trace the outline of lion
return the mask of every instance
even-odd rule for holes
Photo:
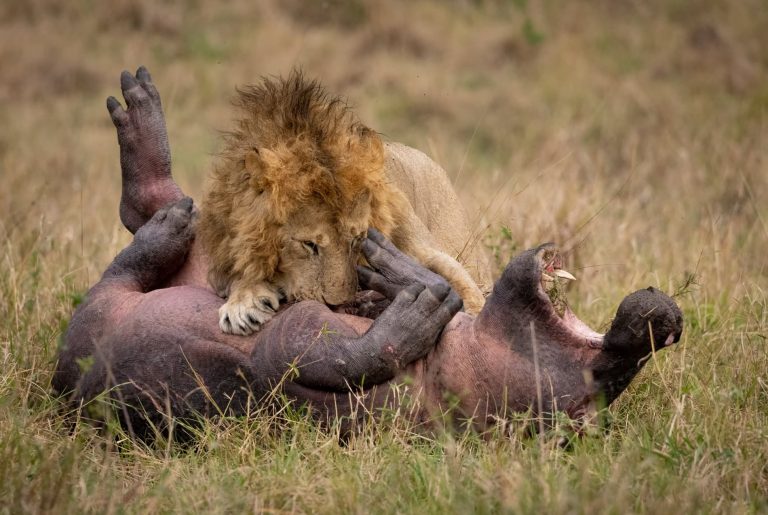
[[[399,248],[435,272],[445,277],[462,297],[466,311],[477,314],[484,304],[483,291],[458,261],[440,249],[406,197],[387,173],[385,145],[378,134],[361,123],[343,100],[329,95],[317,81],[306,79],[301,72],[293,70],[287,78],[266,78],[259,84],[239,88],[235,104],[241,113],[234,130],[226,135],[225,148],[212,173],[202,205],[199,234],[210,260],[208,280],[218,295],[227,300],[219,312],[219,325],[225,333],[247,335],[256,331],[275,314],[281,302],[313,299],[335,307],[353,300],[358,288],[356,267],[361,255],[361,246],[368,228],[373,226],[393,241]]]

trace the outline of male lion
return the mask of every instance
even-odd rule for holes
[[[266,79],[260,84],[240,89],[236,103],[242,113],[233,132],[229,133],[221,161],[216,165],[203,203],[199,234],[210,258],[209,281],[219,295],[228,299],[219,312],[219,323],[223,332],[248,336],[273,316],[282,300],[317,300],[333,306],[353,300],[358,287],[356,265],[360,257],[360,247],[369,226],[378,229],[408,254],[447,279],[463,299],[467,312],[478,313],[485,300],[479,287],[464,268],[425,236],[424,226],[408,199],[385,171],[385,147],[377,133],[361,124],[346,104],[338,98],[330,97],[317,82],[308,80],[296,70],[286,79]]]

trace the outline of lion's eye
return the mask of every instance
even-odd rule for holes
[[[315,255],[319,253],[318,246],[316,243],[311,241],[305,240],[306,241],[302,241],[302,245],[311,253]]]

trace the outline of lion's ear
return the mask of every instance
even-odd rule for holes
[[[253,150],[246,152],[244,159],[244,167],[249,176],[254,187],[261,190],[265,189],[270,172],[280,167],[280,161],[278,155],[272,150],[265,148],[254,148]]]
[[[257,175],[260,171],[261,162],[259,156],[259,151],[255,149],[246,153],[244,159],[244,167],[247,172],[252,176]]]
[[[353,202],[353,206],[366,206],[370,204],[372,199],[372,194],[369,188],[365,188],[357,194]]]
[[[348,212],[353,219],[361,219],[370,217],[370,213],[372,198],[372,193],[368,188],[364,188],[358,193],[357,193],[350,204]]]
[[[277,153],[267,148],[254,148],[254,149],[246,153],[244,158],[245,164],[245,169],[252,175],[258,175],[268,170],[279,168],[280,164],[280,160]]]

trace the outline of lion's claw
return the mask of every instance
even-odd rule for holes
[[[280,305],[280,299],[276,290],[267,283],[261,283],[248,290],[234,289],[229,299],[219,310],[219,324],[222,331],[228,334],[233,334],[245,336],[252,334],[257,331],[274,316]]]

